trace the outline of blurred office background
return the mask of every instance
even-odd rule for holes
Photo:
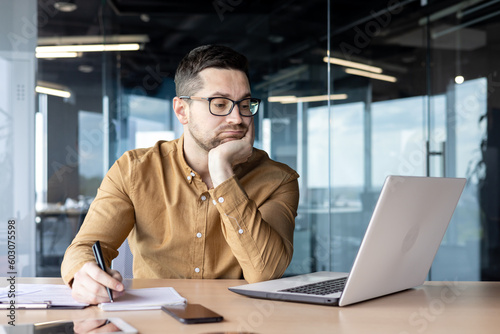
[[[500,208],[499,203],[500,91],[500,0],[387,0],[365,1],[329,0],[278,0],[266,1],[226,0],[203,1],[123,0],[1,0],[0,32],[0,268],[6,272],[8,261],[6,239],[9,219],[16,222],[16,270],[23,276],[58,276],[61,257],[79,227],[107,169],[126,150],[153,145],[158,140],[176,138],[183,132],[170,107],[175,94],[173,78],[179,59],[195,46],[213,43],[229,45],[250,59],[252,94],[264,101],[257,117],[256,147],[266,150],[272,158],[288,164],[300,173],[301,198],[295,233],[295,253],[287,275],[322,270],[349,271],[386,175],[390,174],[467,177],[468,182],[430,272],[430,280],[500,280]],[[73,46],[60,51],[56,46]],[[99,45],[91,52],[87,45]]]

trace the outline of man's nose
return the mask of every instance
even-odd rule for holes
[[[235,104],[233,108],[230,113],[226,117],[226,121],[229,123],[238,124],[242,123],[242,117],[240,114],[239,104]]]

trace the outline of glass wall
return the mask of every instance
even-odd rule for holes
[[[139,43],[139,50],[129,51],[77,52],[74,58],[38,58],[38,81],[71,93],[68,98],[39,94],[38,109],[40,146],[37,167],[38,218],[44,227],[40,232],[38,275],[57,275],[62,254],[77,230],[102,178],[109,167],[126,150],[150,146],[156,141],[176,138],[183,132],[170,107],[175,93],[173,78],[178,62],[190,49],[203,44],[218,43],[230,46],[248,56],[251,66],[252,95],[264,100],[256,120],[256,147],[266,150],[273,159],[286,163],[299,172],[301,196],[295,232],[295,253],[287,275],[323,270],[349,271],[363,236],[385,177],[390,174],[428,176],[468,177],[467,185],[428,278],[438,280],[486,280],[499,278],[500,238],[498,226],[498,147],[500,143],[495,126],[498,115],[498,82],[496,49],[500,42],[496,35],[500,5],[493,1],[378,1],[350,3],[332,0],[298,1],[230,1],[170,3],[162,1],[143,2],[131,0],[77,2],[78,8],[71,12],[55,11],[52,3],[40,0],[38,10],[52,15],[38,25],[38,46],[102,43],[106,45]]]

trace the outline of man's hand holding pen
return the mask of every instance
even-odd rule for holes
[[[124,294],[125,290],[122,281],[123,279],[121,275],[118,271],[109,268],[106,272],[100,269],[96,262],[86,262],[79,271],[75,273],[72,288],[72,297],[76,300],[83,303],[96,304],[111,302],[106,288],[111,289],[112,296],[114,299]]]
[[[105,262],[100,245],[100,241],[96,241],[93,246],[92,248],[94,255],[97,264],[101,270],[107,273],[109,271],[107,271]],[[109,297],[110,302],[114,301],[110,287],[106,287],[107,293]]]

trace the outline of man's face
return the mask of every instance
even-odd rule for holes
[[[198,146],[207,152],[221,144],[229,141],[242,138],[246,133],[251,122],[253,122],[253,117],[244,117],[239,114],[239,106],[235,105],[231,113],[226,116],[214,116],[209,111],[209,105],[208,101],[203,101],[191,100],[190,103],[187,130]],[[250,97],[250,88],[248,80],[245,74],[241,71],[235,70],[209,68],[200,72],[199,75],[203,82],[203,88],[199,91],[192,95],[195,96],[208,98],[213,97],[225,97],[237,101],[244,98]]]

